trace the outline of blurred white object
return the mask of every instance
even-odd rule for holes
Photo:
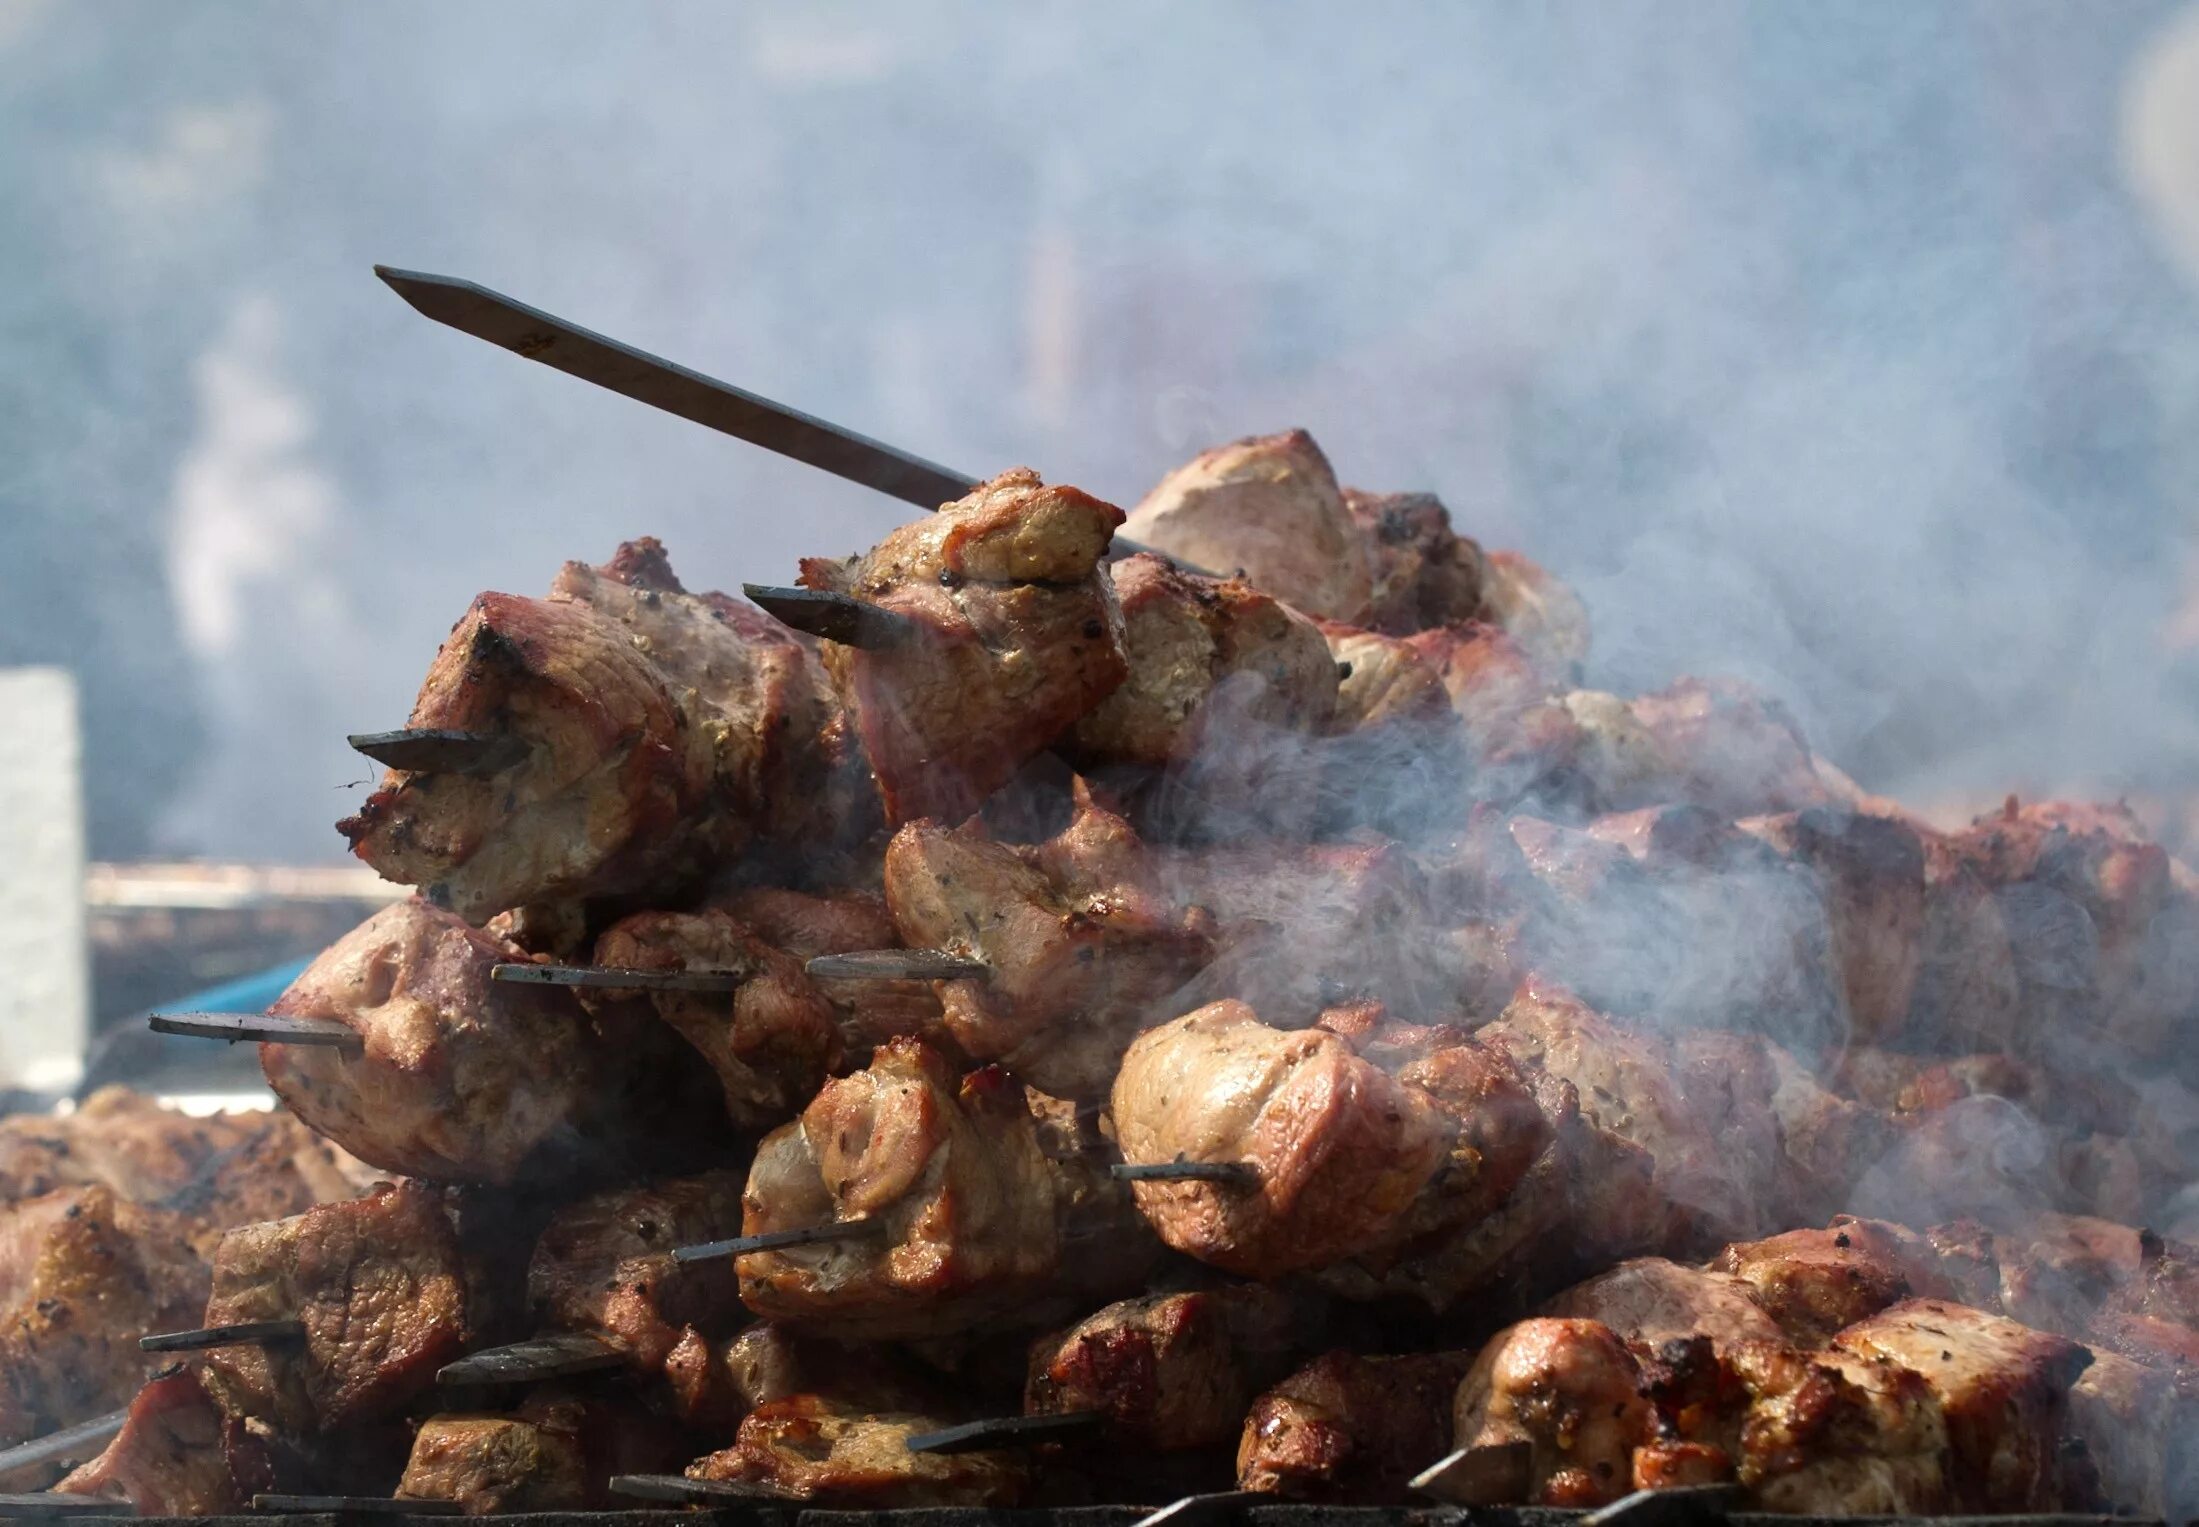
[[[0,669],[0,873],[0,1086],[51,1091],[70,1089],[81,1075],[89,1013],[83,882],[85,868],[77,698],[73,676],[58,668]]]

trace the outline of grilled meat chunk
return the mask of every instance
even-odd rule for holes
[[[794,1326],[825,1329],[837,1338],[889,1339],[949,1335],[1003,1319],[1041,1319],[1045,1297],[1120,1294],[1150,1265],[1149,1243],[1127,1218],[1125,1196],[1105,1183],[1095,1162],[1049,1158],[1023,1088],[991,1067],[958,1078],[944,1059],[912,1039],[880,1045],[868,1069],[828,1083],[797,1121],[774,1132],[760,1145],[747,1184],[743,1233],[754,1234],[862,1220],[878,1223],[876,1235],[753,1253],[738,1259],[742,1299],[758,1315]]]
[[[605,1398],[591,1400],[555,1386],[533,1392],[510,1414],[444,1414],[427,1417],[418,1425],[396,1499],[452,1502],[471,1516],[606,1508],[617,1504],[606,1489],[609,1478],[622,1473],[653,1473],[676,1467],[692,1450],[679,1431],[647,1413]]]
[[[1008,1452],[911,1453],[905,1445],[910,1437],[951,1424],[934,1416],[907,1410],[873,1412],[829,1396],[805,1394],[762,1404],[742,1422],[732,1446],[695,1462],[686,1471],[690,1477],[771,1486],[798,1500],[847,1509],[899,1509],[946,1506],[1009,1507],[1019,1504],[1031,1485],[1027,1461]]]
[[[1496,550],[1485,556],[1480,618],[1504,629],[1544,673],[1560,677],[1575,673],[1586,658],[1592,641],[1588,611],[1572,588],[1518,551]]]
[[[595,1332],[623,1353],[633,1370],[670,1379],[677,1410],[688,1418],[719,1414],[727,1403],[708,1358],[712,1344],[732,1335],[747,1320],[734,1270],[724,1258],[680,1264],[671,1257],[675,1248],[729,1238],[741,1234],[743,1173],[723,1171],[598,1193],[558,1209],[542,1232],[527,1270],[528,1297],[537,1323],[546,1329]]]
[[[1667,802],[1695,802],[1729,819],[1797,811],[1839,799],[1818,773],[1812,755],[1794,722],[1781,706],[1736,681],[1684,678],[1663,690],[1623,703],[1598,694],[1574,695],[1566,707],[1586,733],[1580,756],[1587,766],[1596,799],[1608,810],[1622,811]]]
[[[1599,1321],[1628,1342],[1653,1351],[1668,1342],[1701,1336],[1722,1353],[1745,1341],[1782,1341],[1782,1329],[1759,1303],[1750,1284],[1726,1272],[1693,1269],[1659,1258],[1630,1259],[1547,1300],[1539,1312],[1550,1317]]]
[[[2194,1394],[2188,1373],[2170,1373],[2095,1347],[2090,1364],[2069,1390],[2066,1426],[2071,1437],[2084,1443],[2102,1505],[2114,1513],[2164,1520],[2183,1520],[2199,1498],[2199,1395]],[[2083,1504],[2064,1498],[2065,1508]]]
[[[1474,621],[1420,632],[1408,644],[1437,674],[1462,725],[1467,759],[1473,771],[1468,788],[1473,799],[1506,802],[1534,793],[1558,793],[1563,775],[1575,767],[1581,738],[1578,723],[1555,693],[1551,679],[1509,633],[1486,621]]]
[[[2089,1361],[2089,1353],[2075,1343],[1945,1300],[1917,1299],[1897,1304],[1838,1333],[1832,1347],[1860,1358],[1898,1364],[1923,1377],[1945,1418],[1952,1492],[1959,1507],[1978,1513],[2047,1511],[2058,1505],[2057,1449],[2064,1430],[2068,1392]]]
[[[105,1186],[77,1186],[9,1204],[0,1222],[0,1441],[22,1441],[126,1404],[142,1380],[146,1361],[135,1345],[140,1334],[192,1326],[204,1302],[208,1274],[190,1242],[191,1225],[174,1215],[129,1204]]]
[[[1160,1451],[1216,1446],[1236,1436],[1253,1393],[1281,1371],[1296,1343],[1293,1302],[1279,1292],[1256,1285],[1140,1296],[1111,1304],[1065,1331],[1040,1339],[1031,1349],[1024,1407],[1030,1414],[1102,1411],[1125,1442]]]
[[[611,992],[582,998],[611,1027],[646,1022],[651,1011],[699,1052],[719,1081],[727,1117],[743,1130],[775,1127],[799,1110],[842,1060],[843,1046],[837,1015],[796,957],[767,943],[727,911],[708,909],[690,913],[645,910],[620,920],[596,940],[594,963],[619,969],[725,971],[745,978],[733,993]]]
[[[176,1371],[147,1382],[130,1402],[124,1427],[98,1456],[76,1469],[53,1487],[55,1493],[125,1502],[136,1515],[168,1517],[227,1516],[243,1514],[255,1492],[272,1488],[271,1466],[263,1448],[250,1437],[241,1422],[226,1416],[206,1393],[196,1373]]]
[[[1457,727],[1441,667],[1417,645],[1405,638],[1335,621],[1318,622],[1340,676],[1332,727],[1340,734],[1380,732],[1384,728],[1403,728],[1408,736],[1435,739]]]
[[[1949,1427],[1929,1382],[1901,1362],[1857,1355],[1836,1348],[1806,1353],[1778,1344],[1751,1343],[1736,1348],[1730,1358],[1733,1381],[1743,1397],[1736,1411],[1715,1419],[1711,1428],[1724,1439],[1755,1505],[1767,1511],[1825,1516],[1864,1515],[1915,1516],[1955,1509],[1960,1499],[1950,1478]]]
[[[262,1069],[279,1100],[315,1129],[374,1166],[434,1180],[503,1184],[569,1169],[590,1150],[609,1147],[622,1088],[606,1083],[619,1069],[570,995],[554,989],[491,982],[491,967],[525,954],[416,898],[385,908],[324,952],[270,1008],[276,1015],[340,1020],[360,1035],[365,1049],[356,1057],[328,1047],[262,1044]]]
[[[442,645],[407,725],[491,732],[526,744],[522,760],[488,777],[391,771],[357,815],[339,824],[359,858],[476,923],[510,907],[637,892],[681,882],[767,838],[809,843],[860,828],[856,772],[816,655],[803,640],[751,607],[715,594],[690,595],[674,579],[658,543],[630,542],[600,569],[568,562],[543,600],[482,594]]]
[[[804,962],[816,957],[895,947],[901,940],[883,895],[847,890],[815,895],[778,888],[745,888],[714,897],[711,901],[765,942]],[[845,1061],[863,1060],[875,1046],[893,1037],[914,1035],[935,1048],[955,1049],[955,1043],[943,1020],[934,984],[928,981],[812,978],[813,985],[832,1007],[841,1033]]]
[[[1817,807],[1797,812],[1745,820],[1740,825],[1819,878],[1825,889],[1832,953],[1851,1035],[1865,1042],[1898,1034],[1910,1012],[1922,956],[1926,898],[1924,851],[1919,835],[1904,823],[1839,807]]]
[[[1293,1499],[1354,1504],[1405,1504],[1408,1482],[1449,1448],[1452,1402],[1470,1359],[1460,1352],[1371,1357],[1341,1350],[1329,1352],[1255,1398],[1244,1420],[1237,1456],[1237,1487]]]
[[[1234,572],[1297,609],[1315,617],[1355,621],[1367,608],[1373,588],[1366,539],[1353,519],[1328,461],[1308,433],[1295,429],[1277,435],[1247,438],[1204,452],[1157,483],[1123,523],[1124,534],[1157,549],[1220,572]]]
[[[1636,1360],[1612,1330],[1592,1320],[1537,1318],[1511,1326],[1484,1347],[1457,1391],[1454,1408],[1454,1443],[1459,1449],[1522,1442],[1531,1446],[1530,1503],[1580,1508],[1608,1503],[1632,1489],[1633,1452],[1647,1438],[1652,1418]]]
[[[1096,806],[1079,784],[1075,819],[1058,837],[1020,850],[991,841],[976,824],[950,830],[928,820],[903,827],[886,850],[885,889],[903,943],[968,955],[986,962],[986,976],[938,983],[946,1025],[964,1052],[981,1061],[1000,1061],[1049,1094],[1082,1098],[1103,1096],[1132,1037],[1157,1016],[1156,1007],[1213,956],[1212,921],[1168,896],[1130,825]]]
[[[1215,742],[1219,754],[1246,749],[1242,728],[1255,725],[1312,737],[1326,730],[1335,712],[1338,675],[1319,629],[1306,617],[1241,579],[1217,580],[1183,572],[1157,556],[1138,554],[1113,565],[1112,577],[1124,624],[1128,678],[1076,724],[1065,741],[1073,756],[1084,765],[1133,764],[1158,768],[1193,761],[1212,722],[1228,726]]]
[[[214,1348],[203,1359],[204,1383],[226,1413],[266,1423],[286,1435],[307,1436],[353,1426],[394,1412],[429,1387],[438,1368],[462,1354],[469,1335],[462,1249],[438,1195],[420,1184],[403,1184],[347,1203],[320,1206],[288,1219],[238,1228],[224,1238],[214,1258],[212,1292],[205,1306],[205,1325],[296,1318],[307,1328],[303,1341]]]
[[[1368,556],[1372,587],[1365,608],[1357,618],[1370,629],[1398,636],[1482,617],[1490,572],[1480,545],[1454,531],[1447,508],[1434,495],[1425,493],[1374,494],[1346,487],[1342,497]]]
[[[1740,1281],[1791,1342],[1809,1348],[1823,1347],[1838,1331],[1916,1295],[1953,1299],[1958,1291],[1938,1275],[1934,1262],[1914,1232],[1879,1221],[1837,1215],[1829,1228],[1791,1230],[1757,1241],[1728,1245],[1709,1266]]]
[[[1101,558],[1122,518],[1120,511],[1071,487],[1044,487],[1034,472],[1016,468],[924,520],[898,529],[867,554],[845,561],[804,559],[801,582],[807,587],[849,595],[906,617],[918,628],[910,641],[870,652],[828,643],[824,655],[870,762],[889,825],[929,816],[958,822],[1122,684],[1128,673],[1121,612]]]

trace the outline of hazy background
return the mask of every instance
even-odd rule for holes
[[[1305,425],[1354,485],[1438,490],[1469,533],[1527,549],[1582,586],[1599,624],[1596,681],[1635,690],[1689,670],[1742,672],[1789,697],[1828,753],[1874,787],[1952,803],[2020,786],[2176,796],[2199,784],[2199,618],[2182,617],[2199,517],[2199,10],[2171,4],[1273,4],[745,6],[0,0],[0,662],[64,662],[84,685],[93,852],[322,860],[366,772],[340,735],[399,724],[437,640],[481,587],[540,592],[559,562],[656,533],[691,586],[786,580],[799,553],[854,550],[905,514],[900,506],[528,364],[417,318],[371,277],[376,260],[463,275],[976,474],[1023,462],[1127,504],[1179,458],[1231,435]]]

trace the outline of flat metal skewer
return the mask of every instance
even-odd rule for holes
[[[1091,1435],[1105,1428],[1110,1416],[1101,1410],[988,1418],[910,1436],[904,1441],[908,1452],[946,1455],[1032,1445]]]
[[[626,1355],[594,1332],[556,1333],[472,1353],[439,1368],[435,1381],[440,1385],[503,1385],[601,1370],[623,1364]]]
[[[463,1508],[458,1502],[423,1498],[260,1493],[252,1497],[251,1506],[254,1511],[278,1514],[385,1515],[419,1515],[452,1516],[462,1514]]]
[[[1108,1170],[1115,1181],[1205,1181],[1241,1187],[1256,1186],[1260,1180],[1257,1169],[1247,1162],[1194,1162],[1180,1159],[1172,1162],[1139,1164],[1115,1163]]]
[[[524,760],[529,750],[526,741],[514,735],[435,728],[406,728],[392,731],[349,735],[346,740],[354,750],[390,768],[411,772],[480,775],[495,774]]]
[[[103,1444],[121,1431],[129,1416],[129,1408],[125,1408],[78,1423],[53,1433],[0,1450],[0,1475],[37,1464],[71,1456],[91,1444]]]
[[[751,1504],[771,1502],[799,1502],[802,1498],[787,1490],[769,1484],[689,1478],[684,1475],[615,1475],[607,1482],[610,1493],[637,1499],[688,1504]]]
[[[363,1053],[364,1041],[359,1033],[338,1020],[265,1014],[181,1013],[150,1015],[147,1026],[155,1033],[217,1039],[233,1043],[245,1041],[334,1048],[352,1054]]]
[[[883,650],[913,642],[921,631],[916,622],[898,612],[832,591],[743,583],[743,595],[785,625],[808,634],[865,650]]]
[[[870,1218],[810,1227],[769,1232],[677,1248],[672,1254],[674,1261],[684,1263],[738,1256],[796,1246],[837,1241],[870,1239],[884,1235],[887,1226],[882,1219]]]
[[[1140,1518],[1132,1527],[1180,1527],[1211,1514],[1231,1512],[1240,1506],[1278,1502],[1280,1498],[1260,1491],[1229,1490],[1184,1496]]]
[[[1727,1509],[1739,1501],[1743,1492],[1738,1482],[1721,1482],[1708,1484],[1639,1490],[1579,1518],[1576,1527],[1648,1527],[1655,1523],[1702,1523],[1724,1519]]]
[[[1465,1448],[1449,1454],[1410,1480],[1409,1488],[1444,1503],[1465,1506],[1488,1506],[1524,1502],[1531,1485],[1532,1446],[1524,1440]]]
[[[421,315],[575,377],[928,510],[936,510],[969,494],[982,481],[602,335],[468,280],[376,264],[374,273]],[[1117,536],[1108,553],[1113,559],[1152,549]],[[1180,559],[1168,558],[1191,572],[1215,576]]]
[[[748,971],[701,970],[623,969],[615,967],[508,962],[492,965],[491,979],[501,983],[538,984],[577,988],[625,989],[701,993],[729,993],[737,990],[752,977]]]
[[[140,1350],[151,1352],[195,1351],[234,1345],[268,1345],[303,1340],[308,1334],[303,1322],[293,1319],[275,1319],[240,1323],[144,1336],[139,1341]]]
[[[983,961],[942,950],[883,949],[816,956],[805,962],[805,973],[816,979],[937,980],[984,978],[991,968]]]
[[[0,1517],[49,1515],[127,1517],[136,1515],[129,1502],[71,1493],[36,1492],[0,1494]]]

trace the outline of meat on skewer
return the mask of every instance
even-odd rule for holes
[[[250,1434],[242,1420],[224,1414],[204,1389],[197,1374],[186,1369],[155,1377],[133,1397],[123,1428],[102,1452],[54,1485],[55,1492],[122,1502],[139,1516],[189,1517],[241,1515],[256,1494],[274,1488],[273,1460],[264,1444]]]
[[[1256,1396],[1244,1419],[1237,1456],[1237,1488],[1299,1500],[1361,1504],[1406,1504],[1410,1480],[1450,1446],[1452,1401],[1471,1356],[1452,1351],[1376,1357],[1335,1349]]]
[[[842,1509],[965,1506],[1000,1508],[1021,1504],[1033,1485],[1032,1463],[1019,1453],[988,1450],[953,1453],[911,1452],[908,1441],[947,1424],[934,1412],[910,1408],[878,1409],[823,1394],[807,1393],[762,1403],[742,1421],[731,1447],[697,1460],[686,1471],[689,1478],[770,1486],[794,1499]]]
[[[392,771],[356,815],[339,824],[360,858],[477,924],[506,909],[558,901],[665,890],[764,842],[827,844],[864,830],[863,776],[813,646],[755,608],[716,594],[689,594],[673,575],[661,544],[647,539],[626,544],[601,568],[567,563],[545,599],[482,594],[444,643],[415,703],[412,726],[484,729],[525,741],[525,759],[488,777]]]
[[[751,1235],[869,1220],[880,1227],[874,1235],[743,1254],[738,1263],[743,1301],[764,1318],[845,1338],[894,1339],[951,1335],[990,1322],[1041,1323],[1063,1301],[1086,1305],[1134,1287],[1155,1256],[1123,1193],[1060,1120],[1040,1118],[1022,1086],[992,1067],[958,1077],[944,1059],[910,1038],[880,1045],[867,1069],[828,1083],[797,1121],[771,1133],[759,1146],[747,1185],[743,1230]]]
[[[354,1058],[326,1048],[263,1044],[262,1068],[278,1098],[310,1126],[372,1165],[433,1180],[501,1184],[599,1166],[633,1146],[639,1110],[679,1109],[681,1091],[650,1080],[648,1104],[640,1104],[650,1046],[629,1033],[615,1046],[599,1038],[582,1009],[565,992],[491,981],[498,962],[525,959],[524,952],[416,898],[387,907],[324,952],[275,1003],[272,1012],[341,1021],[360,1035],[364,1050]]]
[[[1035,473],[1022,468],[999,476],[925,520],[900,528],[865,555],[845,560],[805,558],[801,582],[807,587],[846,595],[906,617],[921,629],[921,638],[871,652],[828,643],[824,656],[869,763],[890,825],[929,816],[958,821],[1120,685],[1127,674],[1121,611],[1101,560],[1122,517],[1120,511],[1072,488],[1043,486]]]

